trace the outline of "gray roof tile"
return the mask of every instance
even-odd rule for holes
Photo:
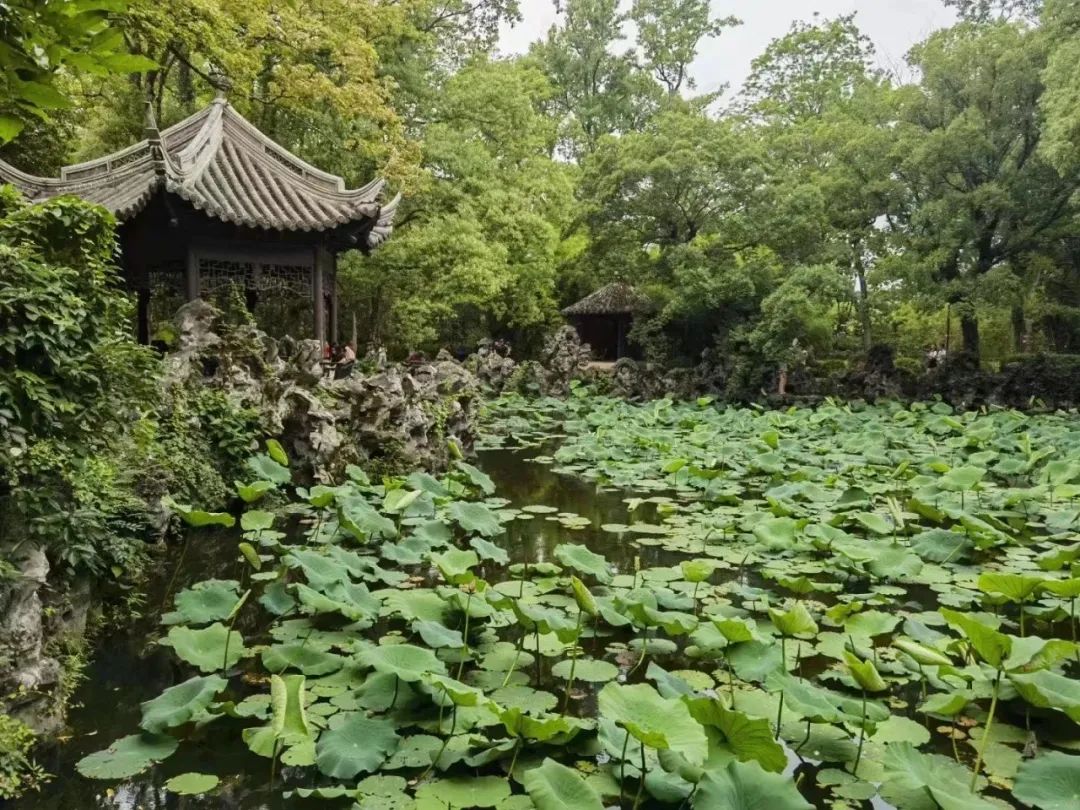
[[[11,182],[34,201],[70,193],[107,208],[123,221],[135,216],[161,187],[212,217],[242,226],[285,231],[327,231],[347,223],[374,220],[368,239],[368,247],[375,247],[389,238],[400,195],[384,205],[379,202],[384,181],[377,179],[358,189],[346,189],[342,179],[313,167],[274,143],[220,98],[203,110],[159,133],[150,128],[147,139],[109,156],[63,168],[59,179],[35,177],[0,160],[0,182]]]

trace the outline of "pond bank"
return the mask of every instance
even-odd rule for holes
[[[242,775],[228,782],[212,806],[246,810],[262,810],[269,807],[326,807],[325,802],[284,801],[267,792],[265,761],[226,737],[204,736],[202,746],[189,746],[169,760],[169,769],[156,768],[127,781],[110,794],[74,772],[78,760],[138,726],[141,703],[156,697],[165,688],[184,679],[170,650],[151,643],[161,635],[160,602],[170,582],[172,595],[207,577],[228,576],[235,565],[231,531],[190,530],[187,545],[171,545],[156,565],[146,612],[131,624],[98,638],[82,686],[75,692],[65,730],[37,758],[42,767],[55,778],[41,789],[3,806],[18,810],[173,810],[176,798],[162,787],[171,774],[189,771]],[[553,548],[561,542],[585,542],[628,570],[633,568],[633,552],[598,527],[627,517],[623,494],[598,490],[594,484],[553,473],[548,466],[530,463],[531,451],[485,450],[478,454],[477,465],[493,478],[497,492],[518,507],[543,503],[561,512],[578,514],[590,521],[588,527],[570,530],[553,521],[540,520],[516,525],[497,542],[509,551],[512,561],[550,559]]]

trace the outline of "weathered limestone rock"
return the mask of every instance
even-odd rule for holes
[[[346,465],[374,461],[394,467],[419,466],[437,468],[448,463],[448,438],[464,448],[470,447],[473,439],[473,409],[481,386],[474,375],[446,355],[428,363],[409,367],[380,363],[366,376],[358,363],[349,377],[338,380],[324,373],[318,341],[285,339],[276,342],[251,325],[229,326],[212,306],[198,300],[183,306],[177,314],[178,350],[166,359],[166,384],[206,385],[223,391],[237,407],[257,410],[266,433],[280,437],[297,470],[314,481],[339,476]]]
[[[503,391],[507,386],[519,365],[510,357],[510,346],[502,342],[496,342],[486,339],[481,342],[477,352],[467,360],[467,365],[485,389],[497,392]]]
[[[49,705],[49,693],[60,677],[60,664],[44,652],[46,629],[44,625],[42,592],[49,572],[49,564],[43,549],[24,544],[2,549],[3,556],[15,566],[17,574],[11,579],[0,581],[0,693],[4,710],[39,731],[48,732],[55,726],[54,713]]]
[[[545,394],[557,395],[566,393],[572,381],[589,379],[588,368],[592,358],[590,346],[582,342],[577,332],[572,326],[564,325],[554,332],[545,345],[540,358],[540,363],[545,371]]]

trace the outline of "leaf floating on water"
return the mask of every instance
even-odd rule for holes
[[[202,795],[216,788],[220,781],[219,777],[215,775],[193,772],[189,772],[171,778],[165,782],[165,788],[170,791],[182,795]]]
[[[156,763],[165,760],[174,753],[178,745],[178,741],[170,736],[158,734],[142,733],[127,736],[116,741],[106,749],[86,756],[75,765],[79,773],[88,778],[116,780],[125,779],[141,772]]]

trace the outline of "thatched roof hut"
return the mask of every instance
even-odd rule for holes
[[[647,311],[651,305],[649,299],[625,282],[614,282],[604,286],[577,302],[563,309],[562,313],[576,328],[582,340],[591,346],[597,360],[616,360],[628,355],[627,336],[635,315]]]

